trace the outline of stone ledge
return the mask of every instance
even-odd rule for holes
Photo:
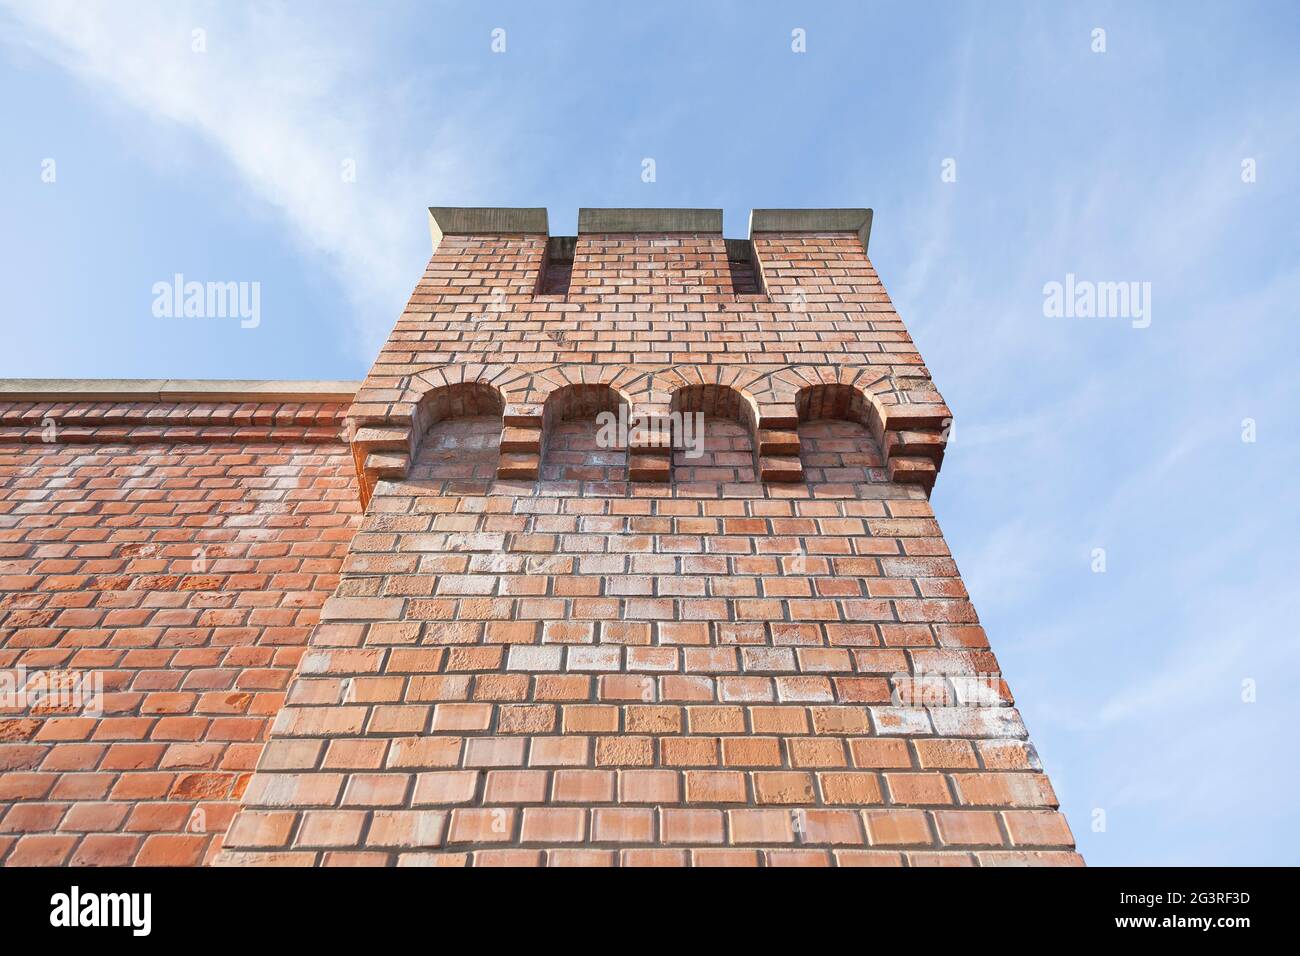
[[[482,207],[428,207],[429,221],[433,248],[435,253],[444,235],[495,235],[534,234],[547,235],[549,231],[546,208]]]
[[[852,231],[858,234],[865,254],[868,248],[873,215],[873,210],[869,208],[825,208],[821,209],[752,209],[750,220],[750,237],[759,232],[817,232]]]
[[[349,403],[363,383],[357,381],[307,380],[57,379],[0,379],[0,401],[102,401],[125,402],[294,402]]]
[[[578,234],[607,233],[697,233],[722,234],[722,209],[658,208],[584,208],[579,209]]]
[[[580,207],[577,233],[582,234],[618,233],[689,233],[722,234],[724,212],[720,209],[694,208],[602,208]],[[445,235],[549,235],[547,209],[539,207],[428,207],[432,243],[435,251]],[[868,246],[873,214],[870,208],[822,208],[818,209],[752,209],[750,219],[750,239],[756,232],[822,232],[849,231],[858,233],[865,252]]]

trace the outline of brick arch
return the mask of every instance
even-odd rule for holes
[[[477,386],[491,388],[501,399],[503,415],[508,406],[526,402],[534,368],[527,366],[507,365],[462,364],[430,367],[412,375],[408,387],[415,392],[417,405],[439,389],[455,386]]]
[[[807,420],[808,402],[842,403],[846,413],[828,417],[850,417],[869,427],[879,440],[887,420],[887,408],[894,400],[889,389],[889,376],[874,370],[839,365],[833,366],[793,366],[776,372],[768,377],[773,405],[787,406],[797,420]],[[800,408],[801,395],[805,408]]]
[[[498,472],[505,400],[500,390],[485,381],[465,381],[436,387],[423,394],[416,408],[413,432],[415,438],[406,477],[413,481],[491,482]]]
[[[618,387],[607,382],[570,381],[553,389],[547,396],[543,408],[539,478],[603,482],[622,482],[626,480],[625,439],[619,428],[610,436],[597,424],[600,416],[610,412],[630,424],[631,401]],[[602,435],[609,440],[608,444],[600,442]]]
[[[503,422],[498,478],[505,480],[535,480],[539,474],[548,400],[559,391],[569,394],[600,385],[610,388],[628,404],[631,418],[667,416],[684,402],[700,408],[733,390],[744,402],[727,408],[745,410],[743,419],[751,431],[760,480],[792,483],[803,478],[797,426],[814,402],[835,407],[848,402],[849,416],[866,424],[883,449],[892,479],[930,486],[940,463],[950,414],[922,366],[887,373],[877,368],[845,365],[729,366],[713,365],[672,367],[613,364],[538,363],[484,364],[467,363],[425,367],[400,378],[370,382],[348,416],[354,430],[353,446],[364,502],[379,478],[402,478],[430,421],[425,410],[438,388],[482,383],[501,395]],[[667,481],[671,475],[669,450],[638,445],[635,434],[628,450],[629,477],[635,481]]]
[[[363,508],[367,505],[378,480],[400,480],[406,477],[411,463],[418,454],[423,436],[434,424],[450,415],[485,414],[503,415],[514,397],[518,368],[505,365],[462,364],[431,366],[382,384],[386,386],[376,392],[388,401],[382,403],[374,401],[374,395],[368,394],[364,414],[350,413],[352,450],[358,474]]]
[[[647,370],[617,365],[599,366],[551,363],[498,365],[471,364],[428,366],[391,383],[385,394],[398,398],[387,405],[385,416],[368,415],[354,423],[364,425],[354,442],[354,452],[360,443],[359,465],[371,452],[390,452],[375,458],[363,496],[367,501],[374,482],[380,478],[402,478],[419,448],[420,437],[432,422],[427,411],[441,388],[475,385],[489,387],[501,396],[503,421],[498,476],[501,480],[534,480],[538,477],[549,402],[554,394],[585,394],[587,390],[607,387],[630,405],[637,405],[649,391],[652,376]],[[406,453],[401,456],[399,446],[404,437]]]
[[[508,406],[506,414],[508,431],[521,436],[527,434],[535,459],[531,457],[500,477],[538,478],[546,435],[552,424],[584,409],[591,414],[601,411],[615,411],[621,406],[627,407],[629,419],[652,414],[655,391],[654,372],[643,367],[614,364],[596,366],[558,363],[531,371],[528,406],[525,414],[514,415]],[[633,436],[633,447],[628,449],[628,477],[633,480],[666,480],[666,471],[661,477],[637,466],[638,454]]]
[[[435,387],[422,394],[417,404],[414,416],[413,427],[418,433],[415,444],[417,450],[420,443],[433,425],[450,418],[490,415],[501,416],[505,406],[505,398],[501,391],[490,383],[481,381],[468,381]]]
[[[698,366],[660,373],[655,379],[661,394],[666,393],[665,410],[670,411],[701,411],[740,422],[750,430],[751,438],[756,439],[762,411],[760,403],[753,390],[754,383],[762,381],[763,376],[751,370],[722,367]]]
[[[806,385],[795,394],[794,403],[798,420],[802,422],[819,419],[837,419],[855,422],[867,427],[878,442],[884,431],[884,420],[881,405],[855,386],[836,382]]]
[[[845,365],[790,366],[770,372],[754,389],[762,411],[759,435],[766,435],[764,454],[786,464],[798,459],[797,423],[807,418],[813,408],[866,424],[881,447],[891,480],[921,485],[928,491],[932,486],[940,463],[951,416],[924,368],[890,374],[875,368]]]
[[[638,419],[664,422],[659,426],[634,435],[629,448],[629,477],[634,481],[667,482],[671,477],[672,443],[661,442],[666,435],[678,436],[671,429],[671,414],[685,410],[717,412],[719,397],[734,392],[740,397],[726,405],[721,415],[741,421],[749,429],[752,441],[756,428],[757,406],[748,390],[749,385],[760,376],[750,370],[726,367],[685,365],[668,367],[629,368],[634,374],[628,380],[627,387],[632,403],[632,412]]]
[[[595,367],[559,364],[537,370],[532,376],[531,391],[543,407],[543,414],[555,414],[555,409],[577,401],[576,409],[585,401],[600,401],[599,395],[608,395],[614,403],[632,403],[635,381],[641,376],[626,366],[614,365]]]
[[[672,392],[669,403],[670,413],[692,413],[699,412],[712,417],[732,420],[744,426],[748,432],[753,450],[757,450],[758,412],[757,405],[751,396],[732,385],[706,382],[686,384]]]
[[[684,385],[672,392],[670,399],[670,420],[673,426],[673,459],[676,481],[691,480],[690,474],[705,475],[731,483],[751,483],[759,473],[758,454],[758,407],[752,397],[733,385],[717,382],[701,381]],[[701,460],[705,466],[696,472],[687,457],[692,453],[685,450],[687,436],[707,443]],[[702,434],[695,435],[693,424],[682,417],[697,413],[714,422],[704,427]],[[718,420],[739,423],[748,442],[732,431],[728,435],[726,427],[717,424]],[[748,444],[748,466],[740,467],[738,459],[744,444]],[[727,477],[727,467],[736,469]]]
[[[603,411],[617,411],[620,406],[630,406],[630,399],[617,388],[607,383],[571,383],[558,387],[549,393],[544,404],[543,416],[544,428],[553,422],[593,416]]]
[[[943,455],[950,415],[932,390],[927,376],[920,374],[904,378],[868,370],[843,367],[789,368],[772,375],[775,398],[791,403],[797,422],[821,417],[854,421],[867,427],[878,444],[891,481],[932,488]]]
[[[850,483],[872,479],[884,462],[879,435],[883,434],[880,409],[863,391],[853,385],[833,381],[806,385],[796,393],[794,403],[797,415],[800,459],[809,481]]]

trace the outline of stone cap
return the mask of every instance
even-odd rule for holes
[[[580,207],[577,233],[582,234],[618,233],[688,233],[721,234],[723,229],[723,210],[707,208],[602,208]],[[549,235],[547,209],[538,207],[428,207],[432,243],[435,251],[445,235]],[[822,208],[818,209],[752,209],[750,217],[750,239],[757,232],[826,232],[849,231],[858,233],[865,253],[868,246],[873,214],[871,208]]]
[[[110,401],[122,403],[161,402],[292,402],[341,403],[350,402],[363,383],[358,381],[318,380],[249,380],[93,379],[11,378],[0,380],[0,401]]]
[[[722,209],[662,208],[593,208],[581,207],[578,212],[578,234],[605,233],[722,233]]]
[[[429,221],[433,247],[436,251],[444,235],[474,235],[549,234],[547,210],[542,208],[482,207],[428,207]]]
[[[850,231],[858,233],[865,254],[868,248],[873,212],[871,208],[823,208],[819,209],[752,209],[750,219],[750,237],[759,232],[817,232]]]

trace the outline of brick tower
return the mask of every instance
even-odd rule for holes
[[[867,257],[870,210],[754,210],[749,240],[723,239],[720,210],[581,209],[577,237],[548,237],[545,209],[430,209],[434,256],[348,413],[365,515],[226,842],[226,863],[258,863],[823,865],[1080,862],[927,500],[942,458],[949,413]],[[703,442],[680,448],[686,417],[703,424]],[[612,443],[599,429],[618,415],[632,427]],[[676,428],[678,448],[663,447],[660,421]]]
[[[434,256],[364,383],[0,381],[0,666],[56,682],[102,681],[95,709],[26,698],[0,706],[0,860],[6,864],[461,865],[895,865],[1081,862],[927,500],[943,456],[949,413],[867,257],[870,210],[754,210],[749,240],[723,239],[719,210],[582,209],[577,237],[549,237],[544,209],[430,209]]]

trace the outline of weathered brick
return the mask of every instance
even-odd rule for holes
[[[105,673],[110,705],[104,715],[6,715],[0,722],[0,850],[10,861],[195,863],[215,854],[235,803],[241,805],[218,861],[233,865],[946,865],[1077,862],[1072,841],[1004,683],[994,677],[988,701],[957,680],[998,667],[927,499],[950,415],[853,230],[754,234],[747,281],[719,233],[583,233],[563,267],[550,263],[544,234],[446,234],[350,408],[336,402],[62,407],[79,442],[42,443],[33,427],[53,405],[19,401],[0,408],[5,443],[0,513],[10,514],[0,589],[24,598],[9,608],[0,653]],[[602,447],[595,415],[618,409],[703,415],[701,455],[658,447],[644,428],[623,447]],[[189,830],[197,802],[209,828]]]

